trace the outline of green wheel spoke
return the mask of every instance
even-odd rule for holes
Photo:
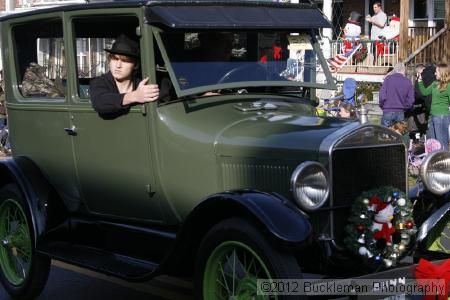
[[[230,294],[230,290],[228,286],[227,279],[226,281],[226,276],[223,269],[222,263],[219,263],[219,267],[223,280],[225,284],[227,293]]]
[[[15,220],[17,220],[17,210],[18,209],[14,208],[12,210],[11,216],[12,214],[12,219]]]
[[[8,231],[9,235],[15,235],[18,229],[19,225],[18,226],[19,222],[18,220],[13,220],[9,222],[9,229]]]
[[[228,287],[221,281],[222,280],[216,279],[216,282],[220,285],[226,290],[228,291]]]
[[[260,273],[260,271],[258,267],[258,264],[255,263],[254,265],[255,267],[255,273],[252,275],[258,276]]]
[[[234,299],[238,300],[253,299],[275,299],[278,297],[257,296],[257,278],[273,278],[263,260],[247,245],[237,241],[226,241],[216,247],[208,259],[205,268],[203,283],[204,299]],[[223,295],[224,291],[228,295]]]
[[[233,260],[233,272],[232,281],[233,287],[232,292],[233,290],[233,297],[235,294],[235,290],[236,268],[235,269],[236,265],[236,251],[234,248],[233,252],[233,256],[232,254]]]
[[[245,273],[246,273],[245,275],[247,276],[249,274],[247,268],[246,270],[247,260],[247,254],[245,251],[243,254],[244,265],[243,263]]]
[[[11,221],[10,216],[10,212],[8,209],[7,213],[6,220],[5,224],[6,222],[6,233],[9,234],[10,234],[10,229],[11,231],[10,224]]]
[[[32,250],[31,237],[25,214],[19,203],[12,199],[6,199],[0,207],[0,236],[9,243],[5,246],[0,248],[0,267],[6,279],[13,285],[20,286],[27,278],[32,259]]]
[[[256,275],[256,269],[255,262],[253,257],[251,257],[249,268],[247,273],[250,274]],[[253,271],[252,269],[253,267]]]
[[[13,256],[14,265],[16,270],[17,275],[21,278],[24,279],[26,278],[26,265],[23,261],[19,256]]]
[[[8,211],[5,218],[5,228],[6,226],[5,230],[6,228],[5,233],[8,234],[9,234],[9,211]]]
[[[11,223],[17,224],[18,219],[17,216],[17,211],[14,207],[11,213]]]
[[[16,251],[22,255],[19,255],[23,258],[25,262],[28,262],[30,259],[30,255],[28,251],[27,250],[23,250],[20,248],[15,248],[18,250]]]

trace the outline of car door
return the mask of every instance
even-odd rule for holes
[[[76,91],[70,109],[70,116],[73,130],[75,159],[83,198],[88,209],[91,213],[122,218],[155,222],[163,222],[159,202],[153,198],[152,189],[154,182],[150,152],[149,136],[150,132],[148,116],[141,106],[132,107],[128,113],[113,119],[106,119],[99,116],[94,110],[90,102],[89,93],[89,79],[107,72],[106,54],[104,48],[109,46],[115,37],[121,34],[125,34],[135,39],[139,39],[136,32],[141,23],[139,16],[139,9],[112,9],[105,15],[89,15],[72,12],[68,16],[72,25],[73,42],[71,60],[77,67],[77,76],[72,76],[76,79],[71,83]]]
[[[65,133],[70,124],[68,109],[67,82],[66,70],[67,66],[64,52],[65,44],[63,37],[63,20],[62,13],[50,13],[38,17],[17,19],[4,23],[2,34],[11,36],[10,42],[3,45],[6,78],[9,83],[6,87],[8,107],[10,138],[13,152],[15,157],[24,157],[32,161],[55,188],[69,209],[75,211],[81,208],[81,201],[73,156],[72,138]]]

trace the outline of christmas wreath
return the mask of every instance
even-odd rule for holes
[[[352,58],[354,63],[362,63],[366,58],[368,54],[368,50],[365,42],[358,40],[344,40],[343,44],[344,52],[345,53],[355,48],[360,44],[361,44],[359,48],[354,53]]]
[[[390,187],[385,187],[368,191],[361,194],[355,201],[351,209],[351,214],[349,219],[349,223],[346,227],[346,236],[344,243],[348,249],[363,259],[365,264],[370,267],[379,267],[383,265],[387,267],[395,266],[401,257],[405,256],[411,241],[416,232],[416,227],[413,220],[412,209],[412,205],[404,193],[397,189]]]
[[[354,63],[362,63],[366,58],[368,54],[368,50],[365,42],[361,42],[360,40],[361,46],[361,47],[357,50],[353,56]]]

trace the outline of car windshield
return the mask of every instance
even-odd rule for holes
[[[208,31],[206,32],[160,32],[158,41],[165,50],[165,66],[178,90],[179,94],[189,94],[189,90],[197,91],[203,87],[208,88],[223,87],[290,86],[298,86],[317,87],[328,85],[327,77],[320,59],[308,33],[271,32],[246,32]]]

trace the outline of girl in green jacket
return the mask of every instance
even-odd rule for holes
[[[429,123],[428,124],[427,137],[437,139],[441,144],[443,149],[448,150],[450,116],[449,112],[450,98],[450,67],[446,64],[438,64],[435,75],[437,80],[426,88],[422,82],[421,73],[418,74],[419,88],[421,93],[425,96],[432,94],[432,99]]]

